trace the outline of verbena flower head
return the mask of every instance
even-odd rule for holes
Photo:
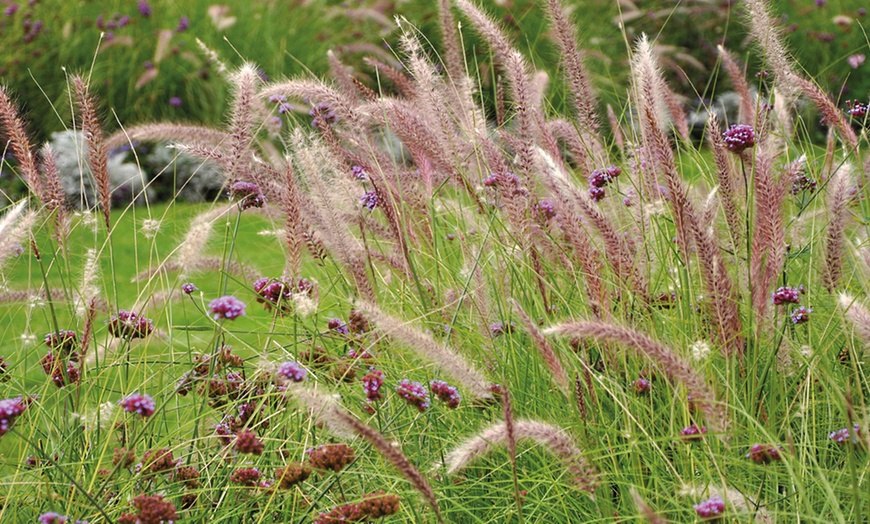
[[[515,322],[506,323],[499,321],[489,324],[489,331],[493,337],[497,337],[505,334],[509,334],[513,332],[516,326]]]
[[[144,417],[148,417],[154,414],[156,407],[155,401],[147,394],[133,393],[118,401],[118,404],[126,411],[130,413],[136,413]]]
[[[296,462],[287,464],[284,468],[276,469],[275,474],[277,486],[280,489],[290,489],[295,485],[307,479],[311,475],[311,470],[308,466]]]
[[[344,323],[341,319],[337,318],[332,318],[328,320],[327,328],[343,335],[349,335],[350,331],[346,323]]]
[[[65,524],[69,521],[69,517],[60,514],[56,512],[46,512],[38,517],[38,524]],[[81,522],[83,521],[77,521],[77,524]]]
[[[154,331],[154,326],[151,319],[139,316],[134,312],[123,310],[119,310],[118,314],[111,316],[107,323],[110,334],[116,337],[129,339],[142,338],[146,337]]]
[[[191,294],[198,289],[195,284],[191,283],[192,282],[189,282],[182,284],[181,288],[183,293],[189,295]]]
[[[150,17],[152,13],[152,9],[149,3],[145,0],[139,0],[137,6],[139,12],[141,16],[146,17]]]
[[[780,453],[781,448],[771,444],[755,444],[750,448],[749,453],[746,454],[746,457],[760,464],[767,464],[773,461],[781,461],[782,458]]]
[[[261,208],[265,206],[267,198],[263,195],[259,186],[251,182],[237,181],[230,187],[229,194],[230,198],[238,200],[240,208],[244,210],[251,208]]]
[[[312,122],[312,126],[316,128],[320,127],[322,125],[328,126],[336,123],[338,119],[337,115],[333,112],[328,104],[322,102],[313,106],[309,113],[309,115],[313,117]]]
[[[861,442],[862,436],[860,427],[857,423],[854,424],[851,433],[848,427],[833,431],[829,434],[829,438],[835,442],[842,445],[849,443],[857,445]]]
[[[240,316],[245,315],[245,304],[232,295],[228,295],[212,300],[209,305],[209,309],[214,319],[219,320],[225,319],[232,320]]]
[[[354,178],[358,180],[367,180],[368,178],[367,173],[363,167],[358,165],[354,165],[351,170],[351,173]]]
[[[337,473],[355,460],[355,453],[354,449],[344,443],[323,445],[306,451],[308,458],[308,463],[312,468],[320,470],[331,470]]]
[[[262,475],[258,468],[254,467],[252,468],[239,468],[234,471],[230,477],[230,482],[239,485],[247,487],[256,487],[261,479]]]
[[[731,151],[738,154],[755,145],[755,137],[753,127],[747,124],[735,124],[723,133],[723,138],[726,148]]]
[[[363,496],[363,501],[359,503],[360,509],[366,514],[369,519],[376,519],[395,514],[399,511],[400,497],[394,494],[387,494],[382,490],[375,493],[370,493]]]
[[[379,198],[375,191],[366,191],[360,199],[362,206],[371,211],[378,207],[379,203]]]
[[[362,379],[363,388],[368,402],[372,402],[383,399],[383,397],[380,391],[384,381],[384,375],[382,371],[370,368],[369,372]]]
[[[277,372],[278,374],[288,380],[295,382],[300,382],[305,381],[308,371],[297,362],[290,361],[286,361],[281,364]]]
[[[397,394],[408,402],[411,406],[416,407],[421,413],[430,407],[430,403],[428,393],[425,387],[418,382],[412,382],[407,379],[402,379],[396,389]]]
[[[189,18],[186,16],[182,16],[179,20],[178,24],[176,28],[176,32],[179,33],[184,32],[189,28],[190,22]]]
[[[162,523],[166,524],[173,523],[179,519],[176,510],[175,505],[168,501],[166,501],[162,495],[155,495],[151,496],[143,494],[134,498],[131,503],[138,513],[125,513],[117,520],[118,524],[155,524]]]
[[[846,105],[848,109],[846,111],[853,119],[859,122],[864,122],[870,109],[870,104],[860,102],[857,100],[853,100],[851,101],[846,101]]]
[[[262,441],[260,441],[254,433],[247,429],[243,429],[236,434],[236,438],[234,442],[233,450],[239,453],[246,454],[261,455],[264,450],[264,445]]]
[[[699,427],[694,423],[689,426],[682,429],[680,433],[681,437],[688,441],[694,441],[701,440],[702,436],[707,433],[706,427]]]
[[[181,98],[176,96],[174,96],[169,99],[169,105],[172,107],[181,107],[181,106],[183,102]]]
[[[798,288],[786,286],[781,286],[772,295],[772,301],[774,305],[791,304],[800,304],[800,295],[802,291],[802,287]]]
[[[632,386],[636,394],[641,395],[648,394],[651,388],[651,384],[649,380],[645,378],[639,378],[633,382],[632,381]]]
[[[267,310],[277,307],[281,313],[290,312],[300,305],[299,299],[294,302],[294,298],[307,298],[312,299],[316,298],[317,290],[315,283],[305,278],[299,278],[294,281],[284,277],[273,279],[263,277],[254,282],[253,288],[257,296],[257,302],[262,303]]]
[[[67,353],[76,347],[77,341],[76,331],[70,330],[59,330],[46,334],[44,339],[47,346],[53,350],[58,351],[62,354]]]
[[[804,306],[800,306],[791,312],[791,321],[796,325],[808,322],[810,318],[810,314],[813,313],[813,309]]]
[[[446,382],[442,380],[432,380],[430,383],[430,391],[440,400],[446,403],[449,409],[456,409],[459,405],[461,401],[461,397],[456,387],[450,385]]]
[[[706,520],[718,519],[725,511],[725,502],[720,496],[715,495],[693,506],[697,514],[701,519]]]

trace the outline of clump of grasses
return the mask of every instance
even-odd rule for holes
[[[51,158],[38,159],[10,98],[2,91],[3,124],[31,192],[28,200],[9,204],[0,221],[4,316],[17,351],[0,359],[3,491],[23,504],[0,508],[0,518],[25,521],[64,515],[96,522],[160,520],[361,522],[377,518],[421,522],[577,521],[636,515],[653,522],[716,518],[861,520],[866,516],[867,382],[863,359],[868,329],[860,255],[865,198],[866,128],[802,75],[768,22],[773,15],[761,0],[748,1],[750,29],[773,72],[754,99],[741,82],[743,121],[724,129],[712,118],[706,126],[711,153],[690,143],[684,113],[660,73],[652,41],[642,37],[633,49],[633,80],[624,112],[609,111],[610,137],[568,15],[558,0],[546,3],[573,101],[571,115],[550,115],[543,79],[484,9],[462,0],[440,3],[446,65],[438,67],[413,25],[400,21],[404,71],[370,60],[397,88],[365,84],[335,56],[329,56],[335,80],[293,79],[264,84],[251,63],[227,74],[233,94],[226,126],[214,129],[170,123],[133,127],[122,136],[162,140],[222,168],[230,201],[197,207],[114,207],[104,176],[108,144],[124,143],[121,133],[103,139],[94,99],[83,79],[73,79],[90,167],[99,190],[100,227],[92,209],[75,215],[54,198]],[[492,122],[461,58],[457,19],[470,21],[492,51],[505,98]],[[790,108],[800,95],[817,105],[832,130],[824,152],[805,139]],[[723,67],[736,79],[740,69],[723,48]],[[308,118],[280,110],[287,103],[309,108]],[[277,116],[285,132],[266,132]]]

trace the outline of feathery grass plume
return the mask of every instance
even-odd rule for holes
[[[132,144],[139,141],[153,142],[176,142],[186,144],[194,144],[215,147],[222,146],[227,139],[227,134],[222,131],[205,127],[181,123],[161,122],[162,123],[145,124],[123,129],[109,136],[104,142],[106,148],[110,151],[116,148]]]
[[[735,168],[726,149],[717,117],[712,112],[708,114],[707,125],[707,138],[713,152],[717,171],[717,177],[719,184],[719,194],[734,249],[741,245],[741,238],[744,231],[743,218],[738,205],[744,198],[742,187],[738,180]]]
[[[96,105],[87,85],[81,77],[75,75],[72,79],[81,120],[81,128],[87,147],[87,160],[97,186],[98,198],[107,231],[111,230],[110,216],[111,198],[111,190],[107,164],[108,160],[108,151],[103,140],[103,131],[98,119]]]
[[[738,116],[738,122],[732,122],[732,124],[743,123],[754,125],[756,118],[754,100],[749,85],[746,80],[744,72],[731,55],[722,45],[718,45],[717,49],[723,65],[730,79],[733,87],[740,97],[740,104]]]
[[[489,383],[482,373],[451,348],[437,341],[418,328],[412,326],[408,323],[385,313],[374,303],[366,301],[357,301],[355,307],[364,313],[369,320],[380,327],[384,334],[405,344],[414,350],[419,357],[432,363],[442,370],[455,381],[463,385],[476,397],[480,399],[487,399],[492,398],[492,394],[488,391]]]
[[[517,440],[531,440],[545,447],[565,464],[568,472],[572,476],[572,480],[581,490],[593,494],[599,483],[595,469],[585,458],[570,436],[562,428],[539,421],[521,419],[515,421],[514,430]],[[476,435],[466,439],[444,457],[447,473],[452,475],[464,469],[477,459],[487,454],[500,445],[507,442],[508,434],[505,422],[498,422],[491,425]]]
[[[753,307],[760,321],[758,325],[760,329],[770,306],[770,293],[784,265],[786,252],[783,207],[792,181],[781,175],[775,176],[773,163],[777,155],[774,142],[764,139],[757,149],[754,168],[754,193],[755,209],[752,236],[752,252],[750,260],[750,271],[753,296]]]
[[[574,392],[578,410],[584,423],[587,423],[588,419],[588,410],[586,401],[585,384],[579,373],[576,373],[574,381]]]
[[[610,127],[614,140],[620,152],[625,156],[625,141],[623,136],[621,127],[612,106],[608,103],[607,108],[607,114]]]
[[[449,78],[454,82],[458,82],[465,77],[465,62],[457,29],[456,23],[451,10],[451,0],[439,0],[439,27],[442,39],[441,46],[444,51],[443,59]]]
[[[341,409],[337,408],[334,410],[334,416],[348,426],[359,436],[369,441],[411,484],[423,497],[434,512],[438,521],[444,523],[435,494],[425,477],[420,472],[408,459],[397,446],[392,445],[381,433],[352,416]]]
[[[590,76],[583,63],[583,56],[577,42],[576,33],[564,6],[560,0],[548,0],[546,8],[556,35],[556,40],[560,49],[560,57],[566,73],[570,87],[571,98],[577,117],[577,128],[588,132],[588,135],[581,133],[581,138],[592,137],[597,138],[599,123],[596,111],[597,97]]]
[[[55,156],[50,145],[46,145],[43,150],[42,166],[44,179],[44,191],[47,201],[44,202],[50,212],[54,214],[54,221],[55,227],[53,236],[62,247],[65,245],[66,239],[69,233],[69,224],[68,207],[65,195],[61,184],[59,172]]]
[[[340,405],[338,394],[327,392],[323,386],[310,382],[290,382],[286,384],[286,394],[301,407],[306,410],[312,419],[323,426],[336,436],[344,438],[351,438],[357,431],[355,426],[348,423],[345,417],[351,417],[345,413]]]
[[[332,78],[335,79],[337,87],[344,95],[350,98],[355,98],[359,96],[359,91],[351,74],[351,69],[340,61],[332,49],[327,51],[327,57]]]
[[[26,199],[17,204],[5,214],[0,222],[0,267],[14,254],[18,253],[22,245],[30,235],[31,230],[36,221],[36,213],[30,210],[26,209]]]
[[[406,98],[414,98],[416,95],[416,87],[414,83],[405,73],[394,67],[371,57],[364,57],[363,62],[370,67],[376,70],[379,76],[382,75],[391,81],[397,91]]]
[[[270,84],[260,89],[260,99],[267,99],[278,94],[307,100],[313,105],[319,103],[325,104],[342,120],[353,125],[352,136],[364,137],[368,136],[368,127],[356,110],[357,102],[349,99],[339,91],[320,80],[290,80],[283,82]]]
[[[285,218],[285,232],[284,236],[287,249],[285,276],[292,278],[301,277],[302,253],[302,245],[305,240],[303,219],[302,196],[296,181],[291,163],[288,160],[285,164],[284,177],[284,190],[280,195],[280,202]]]
[[[17,161],[20,173],[30,189],[41,201],[45,202],[43,189],[36,158],[32,144],[26,130],[26,126],[8,92],[6,86],[0,85],[0,123],[9,142],[13,153]]]
[[[536,156],[533,149],[533,144],[542,131],[536,124],[536,119],[542,123],[544,119],[538,107],[533,107],[531,98],[533,89],[530,83],[529,67],[524,56],[511,45],[509,40],[494,21],[468,0],[456,0],[457,6],[465,14],[494,52],[495,58],[503,67],[508,81],[513,107],[517,120],[515,136],[517,143],[517,152],[522,173],[527,176],[532,176],[536,171]]]
[[[825,124],[836,129],[840,137],[848,148],[850,153],[857,153],[858,149],[858,137],[841,110],[837,107],[827,94],[816,84],[796,74],[793,74],[786,77],[787,82],[796,86],[816,105],[823,115]]]
[[[870,347],[870,311],[863,305],[856,301],[856,299],[844,292],[840,292],[838,302],[840,306],[844,311],[845,317],[852,323],[856,333],[866,346]]]
[[[725,432],[729,425],[729,417],[723,406],[718,403],[712,390],[705,382],[702,376],[687,362],[666,346],[633,329],[599,321],[577,321],[554,326],[544,330],[544,334],[554,334],[562,336],[583,337],[604,341],[621,343],[637,354],[645,355],[656,363],[673,379],[683,383],[692,397],[695,404],[705,415],[709,426],[717,431]]]
[[[661,82],[661,94],[664,99],[671,121],[680,138],[685,142],[689,143],[691,139],[686,112],[684,110],[678,95],[672,91],[666,83]]]
[[[100,278],[100,269],[98,253],[95,249],[89,249],[86,254],[85,261],[83,265],[81,287],[79,294],[80,304],[77,304],[77,315],[84,316],[92,304],[99,299],[101,293]]]
[[[641,498],[636,489],[633,486],[630,491],[634,502],[641,514],[646,520],[652,524],[668,524],[669,521],[659,515]]]
[[[512,406],[512,401],[509,389],[503,385],[498,385],[497,393],[502,404],[506,438],[505,438],[508,450],[514,488],[514,496],[518,511],[519,520],[522,522],[522,500],[517,479],[517,438],[515,430],[515,421]]]
[[[228,73],[228,68],[224,62],[220,58],[218,54],[198,38],[196,40],[198,46],[210,64],[213,64],[219,74],[225,77]]]
[[[551,346],[549,342],[543,335],[516,300],[512,298],[508,300],[514,307],[524,326],[529,333],[535,346],[538,350],[551,373],[554,380],[558,386],[566,396],[570,396],[570,389],[569,380],[560,360]]]
[[[223,258],[215,256],[202,256],[193,259],[190,263],[184,265],[178,260],[166,260],[159,265],[144,270],[132,278],[130,282],[139,282],[149,280],[156,275],[182,270],[179,275],[181,278],[188,277],[196,272],[209,271],[225,271],[230,274],[242,277],[249,281],[254,281],[263,276],[261,272],[250,266],[233,261],[226,262]],[[178,246],[180,250],[188,251],[182,246]]]
[[[214,209],[200,214],[192,219],[188,232],[184,239],[177,249],[175,258],[181,271],[181,275],[182,279],[190,274],[202,258],[210,235],[213,229],[214,221],[223,215],[233,207]]]
[[[845,240],[844,234],[848,218],[848,208],[851,198],[850,168],[849,164],[845,164],[833,174],[828,184],[828,194],[827,203],[829,219],[825,240],[825,270],[822,278],[824,287],[828,292],[832,292],[839,284],[842,277],[845,254],[844,244]]]
[[[255,104],[263,103],[257,96],[259,78],[256,67],[250,63],[245,63],[235,74],[231,75],[231,81],[235,90],[228,139],[228,150],[229,162],[226,168],[226,175],[230,183],[237,179],[240,171],[240,165],[247,162],[251,152],[251,143],[253,139],[254,125],[253,119],[256,109]]]
[[[756,41],[762,52],[766,69],[772,73],[780,94],[784,96],[784,101],[792,102],[798,88],[789,83],[788,77],[795,74],[794,60],[783,42],[781,26],[771,13],[767,0],[745,0],[744,3],[751,37]]]

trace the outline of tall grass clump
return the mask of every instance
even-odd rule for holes
[[[459,522],[616,521],[861,522],[870,516],[868,489],[868,274],[866,102],[843,109],[792,60],[765,1],[742,3],[757,62],[769,74],[747,79],[726,48],[717,50],[742,99],[739,123],[708,118],[702,146],[691,142],[685,110],[663,76],[653,40],[644,36],[631,43],[631,79],[623,109],[601,108],[569,11],[557,0],[542,5],[551,24],[570,105],[566,115],[551,112],[548,82],[484,8],[469,0],[440,3],[440,56],[407,19],[398,19],[401,69],[370,59],[383,83],[368,84],[335,54],[328,55],[333,79],[306,77],[266,82],[250,63],[223,71],[232,98],[220,128],[161,121],[104,133],[97,100],[85,76],[70,79],[76,107],[69,126],[83,131],[82,173],[97,190],[97,207],[73,211],[60,196],[52,154],[38,154],[8,89],[0,91],[3,132],[29,196],[5,204],[0,220],[0,295],[6,351],[0,357],[0,469],[3,521],[175,522]],[[108,148],[147,138],[220,167],[225,193],[209,205],[133,205],[105,181]],[[462,54],[461,29],[471,27],[487,45],[502,83],[494,112]],[[827,144],[814,144],[798,105],[815,105],[829,130]]]

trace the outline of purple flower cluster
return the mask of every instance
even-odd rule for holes
[[[331,330],[343,335],[349,335],[350,333],[349,328],[345,322],[338,318],[331,318],[328,322],[327,327]]]
[[[720,496],[715,495],[693,506],[698,516],[704,520],[718,519],[725,511],[725,502]]]
[[[681,430],[680,435],[687,441],[694,441],[701,440],[702,436],[707,433],[706,427],[698,427],[694,422],[691,426],[686,427]]]
[[[440,400],[446,403],[449,409],[456,409],[459,405],[461,401],[461,396],[456,387],[450,386],[447,382],[440,380],[432,380],[430,383],[430,391]]]
[[[277,374],[289,380],[295,382],[299,382],[304,381],[307,375],[307,370],[296,362],[290,361],[286,361],[280,365]]]
[[[245,304],[232,295],[228,295],[212,300],[209,305],[209,309],[214,319],[219,320],[225,319],[232,320],[240,316],[245,315]]]
[[[503,322],[499,321],[493,323],[489,325],[490,332],[493,337],[497,337],[506,334],[512,333],[516,326],[516,322],[510,322],[508,325]]]
[[[253,288],[257,295],[257,302],[262,303],[267,310],[271,310],[272,307],[277,307],[282,311],[289,311],[293,308],[291,300],[294,294],[305,294],[310,297],[314,297],[316,292],[315,284],[306,278],[300,278],[296,279],[295,283],[286,278],[271,279],[264,276],[253,283]]]
[[[309,113],[309,115],[313,117],[311,125],[318,129],[322,125],[328,126],[337,123],[337,115],[333,112],[328,104],[322,102],[313,106]]]
[[[142,338],[146,337],[152,333],[154,329],[153,322],[147,318],[138,316],[136,313],[124,310],[119,310],[118,314],[111,316],[107,323],[110,334],[116,337],[129,339]]]
[[[868,111],[870,111],[870,104],[863,103],[856,100],[851,101],[846,101],[847,110],[846,112],[854,119],[862,121],[867,117]]]
[[[860,427],[857,423],[853,425],[852,432],[848,428],[844,428],[834,431],[829,434],[830,439],[839,444],[845,444],[849,442],[856,445],[860,443],[862,436]]]
[[[632,382],[632,386],[636,394],[640,395],[644,395],[649,393],[651,388],[651,383],[648,379],[644,378],[639,378]]]
[[[552,200],[548,199],[542,199],[535,205],[535,209],[539,217],[544,221],[546,221],[556,217],[556,212]]]
[[[191,294],[198,289],[195,284],[188,282],[183,284],[182,284],[181,288],[183,293],[189,295]]]
[[[499,186],[508,187],[513,186],[515,187],[520,185],[520,180],[515,174],[508,172],[504,173],[494,173],[483,180],[483,185],[487,187],[494,187]]]
[[[239,468],[234,471],[230,477],[230,481],[235,484],[247,487],[256,487],[259,481],[262,477],[262,473],[255,467],[253,468]]]
[[[180,33],[184,32],[189,28],[190,22],[189,18],[186,16],[182,16],[180,19],[176,28],[176,33]]]
[[[26,410],[26,404],[21,397],[17,398],[0,400],[0,436],[4,435],[9,431],[15,420],[19,416]]]
[[[800,173],[794,176],[790,192],[793,195],[797,195],[802,192],[807,191],[810,193],[814,193],[817,187],[817,182],[803,173]]]
[[[360,201],[362,206],[371,211],[378,207],[380,200],[376,192],[374,191],[367,191],[361,196]]]
[[[750,448],[749,453],[746,454],[746,457],[760,464],[767,464],[773,461],[781,461],[782,459],[780,452],[782,448],[771,444],[755,444]]]
[[[169,99],[169,105],[176,108],[181,106],[183,102],[181,98],[176,96],[174,96]]]
[[[156,407],[155,401],[150,396],[146,394],[133,393],[121,399],[118,403],[126,411],[130,413],[136,413],[144,417],[148,417],[154,414]]]
[[[588,178],[589,186],[589,195],[592,200],[597,202],[604,198],[605,194],[604,188],[608,185],[617,177],[622,173],[622,169],[616,166],[609,166],[609,167],[594,170]]]
[[[370,367],[369,372],[362,379],[363,388],[368,402],[372,402],[383,399],[383,397],[380,390],[384,382],[384,375],[382,371]]]
[[[723,134],[723,138],[726,148],[731,151],[738,154],[755,145],[755,136],[752,126],[745,124],[736,124],[729,127]]]
[[[792,323],[796,325],[808,322],[810,318],[810,314],[813,313],[813,309],[804,306],[800,306],[791,312],[790,316]]]
[[[231,186],[228,193],[229,197],[238,200],[240,208],[244,210],[251,208],[262,208],[266,203],[266,197],[262,194],[259,186],[251,182],[238,181]]]
[[[360,180],[367,180],[368,177],[367,173],[363,167],[358,165],[354,165],[351,170],[352,175],[355,179]]]
[[[137,6],[140,15],[146,18],[150,17],[152,13],[152,9],[149,3],[145,0],[139,0]]]
[[[781,286],[772,295],[772,300],[774,305],[793,304],[800,304],[800,294],[805,292],[803,285],[797,288],[788,286]]]
[[[430,403],[428,393],[425,387],[418,382],[412,382],[407,379],[402,379],[396,389],[397,394],[408,402],[412,406],[423,412],[430,407]]]
[[[71,330],[59,330],[57,331],[46,334],[44,339],[47,346],[53,350],[58,351],[63,354],[68,352],[75,348],[77,341],[77,337],[75,331]]]

